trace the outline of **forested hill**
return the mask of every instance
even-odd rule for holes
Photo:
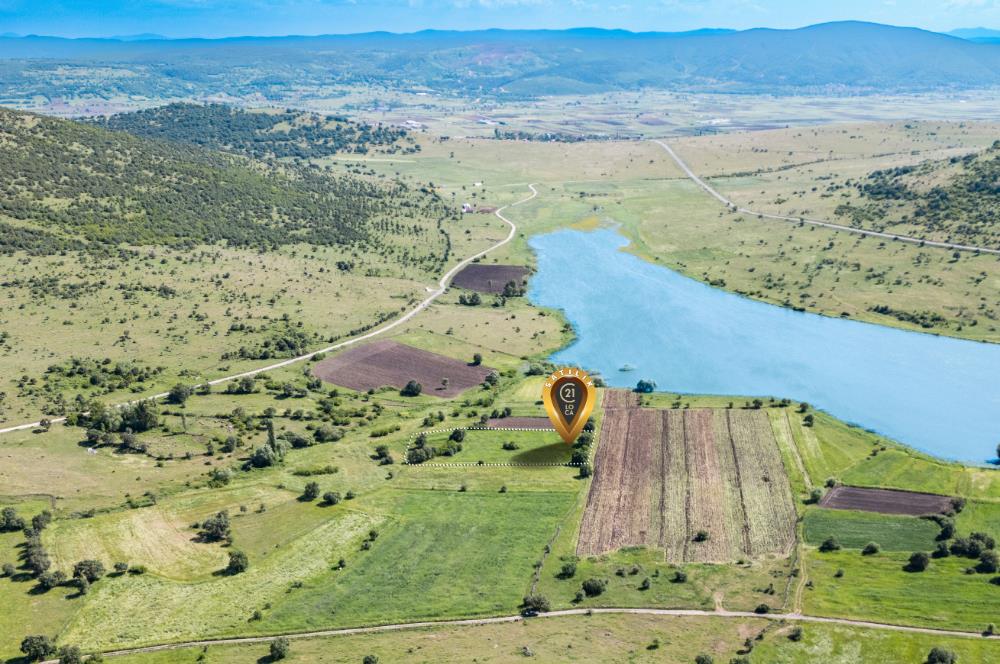
[[[452,214],[434,194],[412,189],[398,182],[324,173],[313,169],[290,166],[270,167],[246,158],[181,143],[151,140],[86,124],[0,109],[0,249],[10,252],[19,248],[42,254],[66,248],[118,245],[188,245],[223,242],[236,246],[268,248],[289,243],[371,245],[378,235],[419,234],[436,264],[447,246],[439,229],[440,219]],[[412,246],[415,238],[407,237],[402,246]]]
[[[260,111],[249,112],[220,104],[175,103],[160,107],[93,119],[94,123],[115,131],[124,131],[140,136],[193,144],[242,154],[259,159],[273,157],[315,158],[341,153],[366,154],[371,151],[389,153],[416,151],[417,147],[404,128],[354,122],[342,117],[325,116],[301,111],[266,112]]]
[[[1000,139],[987,150],[959,157],[876,171],[863,178],[845,184],[853,188],[855,199],[837,207],[837,214],[849,219],[852,224],[883,229],[902,224],[919,228],[927,237],[1000,249]]]

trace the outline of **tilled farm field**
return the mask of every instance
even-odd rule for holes
[[[948,496],[899,490],[837,486],[825,494],[819,504],[823,508],[857,510],[889,514],[920,516],[944,513],[952,507],[952,498]]]
[[[718,409],[663,410],[622,407],[630,397],[609,390],[605,399],[605,411],[595,463],[594,474],[576,551],[581,555],[594,555],[636,545],[661,548],[669,561],[722,562],[789,551],[794,542],[795,513],[787,476],[765,411]]]
[[[415,380],[422,385],[424,394],[448,398],[454,397],[466,390],[483,382],[492,369],[483,365],[471,365],[455,359],[389,340],[380,340],[351,348],[316,364],[313,369],[313,374],[325,381],[360,391],[389,386],[401,388],[410,380]],[[447,387],[443,383],[444,379],[448,379]]]
[[[523,285],[530,271],[527,267],[512,265],[498,265],[473,263],[462,269],[454,278],[452,282],[452,286],[488,293],[501,293],[509,282],[513,282],[519,287]]]

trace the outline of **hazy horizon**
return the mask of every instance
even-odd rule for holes
[[[137,35],[155,35],[170,39],[203,38],[339,35],[382,31],[407,34],[424,30],[559,29],[587,27],[628,30],[635,32],[684,32],[701,29],[746,30],[756,28],[793,29],[821,23],[852,20],[916,28],[945,33],[953,30],[1000,27],[1000,1],[954,0],[942,3],[906,0],[876,3],[848,0],[832,6],[817,7],[791,0],[767,0],[755,3],[742,0],[658,0],[651,2],[620,2],[613,5],[585,0],[305,0],[251,1],[223,0],[99,0],[78,5],[55,0],[0,0],[0,35],[32,35],[74,38],[127,38]]]

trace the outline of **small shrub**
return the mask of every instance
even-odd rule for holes
[[[550,609],[550,604],[547,598],[541,595],[534,594],[523,597],[522,607],[525,613],[537,613],[548,612]]]
[[[880,547],[878,543],[872,542],[868,542],[862,550],[862,555],[874,555],[880,552]]]
[[[952,651],[938,647],[933,647],[927,657],[926,664],[955,664],[958,660],[957,655]]]
[[[819,552],[831,552],[840,550],[841,546],[835,537],[830,536],[823,541],[819,547]]]
[[[288,656],[290,649],[290,643],[288,639],[284,637],[279,637],[271,641],[269,650],[270,658],[273,661],[281,660]]]
[[[582,588],[587,597],[595,597],[600,595],[605,591],[607,583],[606,580],[594,578],[589,578],[582,582]]]
[[[244,552],[236,550],[228,552],[229,558],[225,573],[232,575],[244,572],[249,568],[249,563],[248,558]]]
[[[912,572],[923,572],[929,567],[930,561],[930,557],[925,552],[915,552],[910,557],[907,565],[905,569]]]

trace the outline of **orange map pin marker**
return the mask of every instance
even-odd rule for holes
[[[584,371],[574,368],[564,368],[556,371],[547,377],[543,385],[542,399],[548,415],[556,430],[566,443],[572,443],[581,432],[596,402],[596,390],[592,378]]]

